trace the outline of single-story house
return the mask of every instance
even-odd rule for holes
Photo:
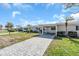
[[[58,35],[59,31],[60,33],[65,35],[66,31],[65,22],[61,22],[61,23],[50,24],[46,24],[38,25],[34,27],[33,26],[33,31],[37,31],[43,34],[46,33],[48,33]],[[68,21],[67,32],[76,32],[77,36],[79,37],[79,24],[78,23],[79,21]]]

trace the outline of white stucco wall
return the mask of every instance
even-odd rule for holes
[[[67,28],[68,31],[76,31],[77,33],[78,38],[79,36],[79,30],[76,30],[76,25],[68,25]],[[65,25],[57,25],[57,31],[66,31],[66,29]],[[51,27],[44,27],[45,31],[44,29],[44,32],[55,33],[56,33],[56,30],[51,30]],[[34,31],[38,30],[34,28],[33,28]],[[43,29],[41,27],[38,28]]]
[[[68,27],[67,25],[67,30],[70,31],[76,31],[76,26],[74,25],[69,25]],[[66,27],[63,25],[59,26],[57,26],[57,31],[66,31]]]
[[[56,30],[46,30],[43,32],[50,33],[56,33]]]
[[[79,36],[79,30],[77,32],[76,30],[77,33],[78,38]]]
[[[51,27],[47,28],[43,27],[45,28],[44,32],[49,33],[56,33],[56,30],[51,30]]]
[[[66,30],[65,26],[59,26],[58,24],[57,29],[57,31],[65,31]]]
[[[73,31],[77,32],[77,36],[79,37],[79,30],[76,30],[76,25],[71,25],[67,27],[68,32],[69,31]],[[65,26],[57,26],[57,31],[65,31],[65,29],[66,31]]]

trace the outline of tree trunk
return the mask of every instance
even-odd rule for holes
[[[9,34],[10,36],[10,31]]]
[[[66,29],[66,33],[65,33],[67,37],[68,35],[67,26],[68,24],[66,19],[66,25],[65,23]]]

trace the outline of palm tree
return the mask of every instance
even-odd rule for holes
[[[68,24],[68,21],[74,20],[74,18],[70,16],[71,17],[66,17],[66,21],[65,19],[66,23],[65,21],[66,33],[66,37],[68,34],[67,28]]]
[[[79,7],[79,3],[64,3],[64,5],[65,9],[66,9],[77,6]]]
[[[10,22],[7,22],[6,26],[5,26],[7,29],[9,33],[10,36],[10,31],[12,30],[13,26],[14,25]]]

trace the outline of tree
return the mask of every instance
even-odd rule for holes
[[[27,27],[29,34],[31,32],[32,28],[33,27],[29,24],[28,23]]]
[[[64,5],[66,10],[67,9],[75,6],[79,6],[79,3],[65,3]],[[70,16],[68,17],[66,17],[65,28],[66,26],[66,35],[68,35],[67,27],[68,25],[68,21],[73,20],[74,20],[74,18]],[[78,10],[78,12],[79,12],[79,11]],[[76,13],[77,13],[77,12],[76,11]]]
[[[75,6],[79,6],[79,3],[64,3],[65,9],[67,9]]]
[[[17,32],[18,31],[22,31],[22,26],[18,25],[16,25]]]
[[[7,22],[6,26],[5,26],[7,29],[9,33],[10,36],[10,32],[13,28],[13,24],[11,22]]]
[[[0,25],[0,29],[1,31],[3,26],[1,25]]]
[[[79,7],[79,3],[64,3],[64,4],[65,9],[68,9],[72,7]],[[78,13],[79,11],[74,11],[76,12],[72,12],[74,13]]]
[[[65,21],[66,33],[66,37],[68,34],[67,28],[68,24],[68,21],[74,20],[74,18],[70,16],[65,18],[67,19],[65,20],[66,22]]]

